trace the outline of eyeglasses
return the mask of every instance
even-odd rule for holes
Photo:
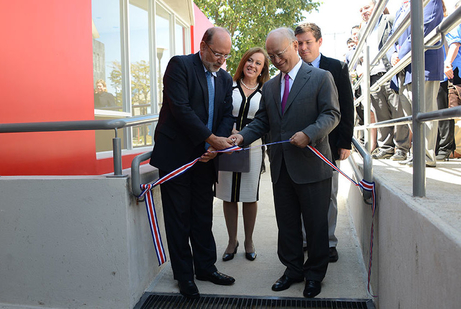
[[[231,57],[231,54],[223,54],[215,52],[205,41],[204,42],[212,52],[216,58],[223,58],[227,60],[228,59]]]
[[[269,55],[269,57],[272,62],[275,61],[275,58],[282,59],[283,55],[287,50],[289,46],[290,46],[292,42],[290,42],[288,46],[282,51],[274,55]]]

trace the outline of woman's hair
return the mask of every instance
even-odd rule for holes
[[[260,75],[258,76],[257,81],[261,85],[265,83],[265,82],[269,80],[269,58],[266,52],[263,48],[259,47],[253,47],[255,48],[250,48],[243,56],[233,77],[233,80],[236,81],[243,78],[244,76],[243,69],[245,64],[252,55],[256,53],[262,53],[264,56],[264,65]]]
[[[105,81],[101,79],[100,79],[98,80],[97,80],[95,84],[96,86],[95,92],[97,92],[97,84],[99,83],[103,85],[103,91],[106,92],[107,92],[107,89]]]

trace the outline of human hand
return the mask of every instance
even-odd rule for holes
[[[391,62],[392,66],[398,65],[397,64],[400,60],[397,53],[393,53],[391,57]]]
[[[231,134],[233,135],[229,136],[229,139],[232,141],[233,145],[241,145],[243,143],[243,139],[244,140],[242,135],[240,134]]]
[[[220,137],[217,136],[213,134],[205,140],[212,148],[213,146],[213,150],[220,150],[228,148],[233,146],[232,140],[230,138]]]
[[[290,139],[290,143],[300,148],[305,148],[310,142],[310,138],[304,132],[298,131],[300,132],[296,132]]]
[[[213,159],[217,156],[217,153],[212,152],[215,150],[214,148],[210,146],[206,152],[200,157],[199,161],[202,162],[207,162]]]
[[[347,149],[339,148],[338,150],[339,156],[339,160],[344,160],[348,158],[350,156],[351,150]]]
[[[444,72],[448,79],[453,79],[454,77],[453,69],[451,65],[445,65],[444,68]]]

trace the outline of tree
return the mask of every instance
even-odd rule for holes
[[[209,19],[217,26],[226,28],[230,31],[233,42],[233,46],[232,57],[227,60],[227,70],[233,75],[244,52],[250,48],[257,46],[264,47],[266,37],[268,32],[279,27],[286,27],[294,29],[298,23],[302,21],[304,12],[309,12],[317,8],[321,4],[312,0],[209,0],[193,0],[196,4]],[[271,74],[276,70],[272,67]]]

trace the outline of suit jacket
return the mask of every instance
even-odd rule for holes
[[[332,154],[334,160],[339,160],[338,148],[351,149],[354,123],[354,99],[347,64],[338,60],[321,55],[319,66],[320,68],[329,71],[332,75],[338,92],[339,108],[340,106],[341,119],[338,125],[329,135],[329,141]]]
[[[208,90],[204,67],[198,53],[184,56],[175,56],[170,60],[164,75],[163,103],[154,137],[155,143],[151,157],[150,164],[164,171],[169,172],[198,157],[205,152],[205,140],[213,133],[218,136],[230,136],[234,120],[232,113],[232,77],[220,68],[215,79],[215,98],[212,133],[207,127],[208,113]]]
[[[444,57],[442,48],[434,50],[427,50],[425,53],[425,81],[442,81],[444,76],[443,65]],[[443,9],[441,0],[430,0],[424,9],[424,37],[428,34],[436,27],[440,24],[443,18]],[[397,51],[399,59],[402,59],[407,53],[411,52],[411,26],[409,26],[399,38],[394,45],[388,52],[388,59],[390,60],[393,53]],[[412,82],[412,73],[411,64],[405,68],[405,78],[404,85],[408,84]],[[396,13],[395,20],[398,20],[403,11],[403,7],[400,7]],[[392,81],[394,89],[398,87],[397,79],[394,77]],[[394,23],[390,36],[393,33],[400,23]]]
[[[328,141],[328,135],[338,123],[340,119],[340,115],[337,91],[331,73],[308,65],[303,62],[295,79],[289,94],[284,114],[281,113],[281,82],[282,74],[277,75],[265,84],[262,91],[262,97],[259,109],[252,122],[240,132],[244,139],[244,143],[248,144],[268,133],[268,142],[282,141],[287,140],[296,132],[301,131],[311,138],[310,145],[316,148],[331,160],[331,153]],[[332,169],[307,148],[302,149],[289,143],[284,143],[271,146],[269,157],[271,164],[271,175],[273,183],[277,183],[283,159],[288,172],[292,180],[298,184],[306,184],[324,180],[332,176]]]

